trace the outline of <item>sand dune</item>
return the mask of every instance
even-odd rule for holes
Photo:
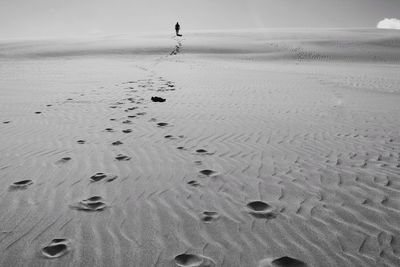
[[[121,37],[90,40],[2,42],[0,46],[0,175],[3,187],[0,191],[0,266],[400,266],[400,139],[399,135],[400,95],[398,37],[391,31],[337,30],[191,33],[180,40],[162,35],[125,39]]]

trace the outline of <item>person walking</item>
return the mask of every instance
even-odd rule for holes
[[[183,35],[179,34],[180,28],[180,26],[178,22],[175,24],[175,29],[177,37],[178,36],[182,36]]]

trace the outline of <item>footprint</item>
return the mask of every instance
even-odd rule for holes
[[[277,215],[276,213],[270,205],[262,201],[252,201],[254,202],[250,202],[246,205],[249,210],[249,214],[256,218],[265,219],[273,219],[277,217]]]
[[[138,116],[134,115],[130,115],[126,117],[130,118],[136,118]]]
[[[57,258],[62,256],[68,253],[71,247],[70,242],[68,239],[59,238],[57,239],[53,239],[50,243],[41,250],[43,256],[44,256],[48,258]]]
[[[164,127],[168,125],[168,123],[161,122],[156,124],[158,125],[156,126],[160,127]]]
[[[41,114],[43,112],[37,111],[36,110],[35,114]]]
[[[112,145],[117,146],[117,145],[121,145],[124,143],[120,141],[116,141],[112,143]]]
[[[130,133],[133,131],[130,129],[126,129],[121,131],[124,133]]]
[[[52,104],[48,104],[45,106],[50,107],[52,106]]]
[[[193,187],[199,187],[200,185],[200,183],[199,182],[195,180],[190,180],[192,181],[187,182],[187,184]]]
[[[137,113],[135,114],[139,116],[146,115],[146,112],[138,112],[140,113]]]
[[[3,121],[3,124],[8,124],[12,121]]]
[[[202,217],[201,220],[206,223],[210,223],[219,219],[219,214],[217,212],[211,211],[205,211],[202,213]]]
[[[69,157],[64,157],[62,158],[55,163],[65,163],[71,160],[73,158]]]
[[[186,150],[185,147],[181,146],[180,146],[178,147],[177,148],[177,149],[182,150]]]
[[[20,180],[22,181],[15,182],[12,184],[10,186],[11,189],[25,189],[29,186],[33,184],[33,181],[31,180]]]
[[[201,174],[206,176],[210,176],[214,174],[216,174],[216,172],[212,170],[206,169],[205,170],[201,170],[200,173]]]
[[[84,144],[87,142],[84,140],[78,140],[77,143],[80,144]]]
[[[132,158],[131,157],[124,155],[120,154],[116,156],[115,159],[119,161],[128,161]]]
[[[116,179],[117,177],[117,175],[109,174],[107,174],[99,172],[92,176],[90,178],[92,182],[97,182],[101,180],[105,179],[106,182],[110,182]]]
[[[100,211],[104,210],[107,206],[102,197],[98,196],[94,196],[87,199],[81,201],[73,205],[71,205],[71,209],[72,208],[83,211]]]
[[[272,266],[287,267],[306,267],[307,265],[307,264],[297,259],[286,256],[279,258],[272,261]]]
[[[106,128],[105,131],[109,132],[113,132],[115,131],[111,128]]]
[[[204,155],[212,155],[215,153],[211,153],[204,149],[198,149],[195,151],[197,154]]]
[[[126,124],[130,124],[133,122],[129,120],[125,120],[121,123]]]
[[[216,266],[215,262],[210,258],[206,257],[202,255],[192,254],[181,254],[179,255],[178,255],[174,258],[175,260],[176,265],[182,267],[212,267]]]
[[[268,204],[262,201],[252,201],[254,202],[249,202],[246,206],[252,210],[257,211],[264,211],[270,208],[271,206]]]

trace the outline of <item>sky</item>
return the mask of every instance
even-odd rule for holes
[[[229,29],[267,28],[305,28],[326,27],[330,28],[355,27],[376,27],[377,23],[385,18],[395,18],[400,16],[400,0],[0,0],[0,39],[11,38],[62,37],[105,35],[125,33],[152,32],[162,32],[173,31],[174,24],[179,20],[183,31]]]

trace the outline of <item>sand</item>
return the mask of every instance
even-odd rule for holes
[[[0,266],[400,266],[400,39],[398,32],[361,29],[321,29],[317,30],[274,30],[189,33],[178,39],[164,34],[131,37],[123,35],[92,39],[0,41]]]

